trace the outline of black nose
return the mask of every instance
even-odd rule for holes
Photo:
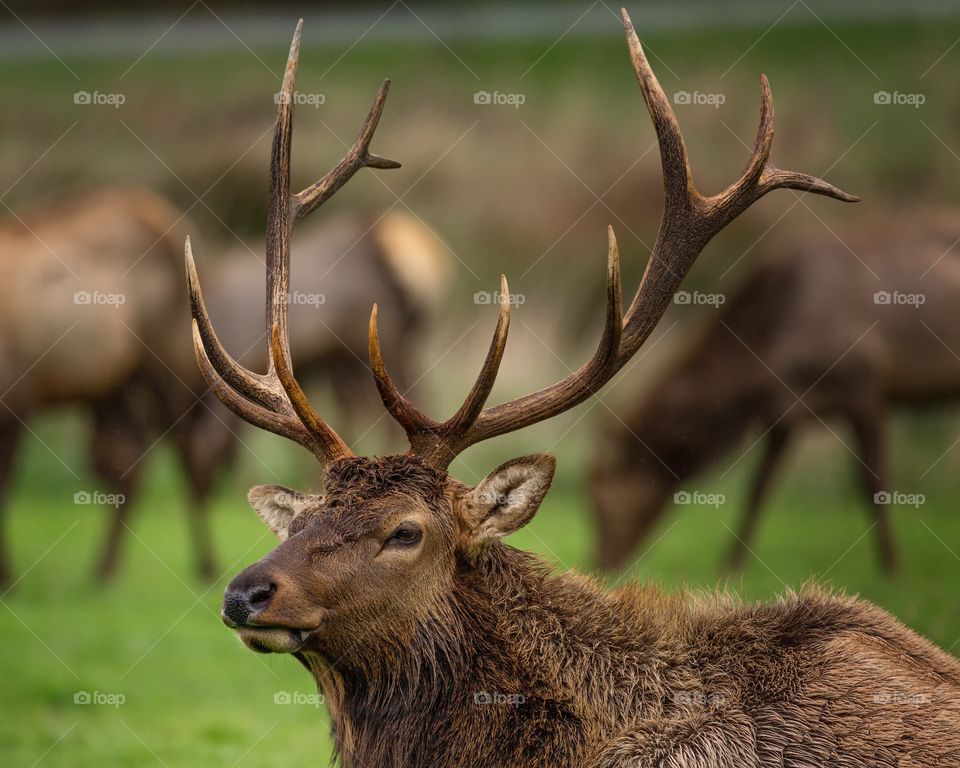
[[[225,592],[222,610],[225,617],[238,626],[242,626],[247,623],[251,615],[260,612],[266,608],[276,590],[276,585],[271,581],[264,579],[241,579],[242,574],[228,586]]]

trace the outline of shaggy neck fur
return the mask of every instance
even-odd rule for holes
[[[339,756],[345,766],[493,765],[512,758],[524,765],[539,764],[549,754],[552,765],[573,765],[592,733],[614,731],[622,724],[614,712],[636,714],[644,706],[658,707],[651,659],[665,635],[654,601],[648,616],[623,610],[623,596],[603,592],[594,582],[577,574],[551,575],[544,564],[527,554],[497,543],[478,564],[459,563],[449,599],[420,621],[409,642],[377,641],[376,646],[345,651],[337,661],[308,653],[304,659],[325,694],[331,712]],[[596,690],[590,701],[612,705],[589,710],[581,704],[591,687]],[[624,677],[618,672],[625,657],[635,661]],[[471,734],[469,749],[477,752],[465,754],[464,732]]]

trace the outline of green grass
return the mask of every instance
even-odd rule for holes
[[[214,504],[214,528],[224,575],[215,585],[201,585],[191,575],[181,490],[171,457],[161,450],[153,461],[118,584],[103,591],[93,586],[89,575],[107,517],[106,510],[71,504],[76,487],[92,487],[87,477],[77,482],[34,440],[26,452],[12,502],[11,536],[21,580],[0,605],[0,739],[5,765],[43,766],[193,766],[230,765],[287,766],[303,760],[322,765],[331,749],[324,707],[274,704],[276,692],[313,693],[312,680],[292,658],[257,656],[244,649],[218,619],[219,598],[230,575],[270,550],[271,538],[244,504],[242,484],[264,470],[244,465],[223,489]],[[835,445],[794,462],[768,511],[754,549],[758,556],[730,586],[747,598],[768,598],[823,573],[828,582],[881,604],[946,648],[960,639],[955,597],[960,561],[946,548],[960,542],[960,521],[948,487],[938,492],[936,482],[929,483],[927,503],[920,510],[898,509],[894,515],[904,566],[895,580],[878,575],[866,517],[845,477],[843,448]],[[722,508],[674,508],[654,536],[663,538],[635,565],[634,577],[660,582],[665,589],[708,588],[721,584],[718,567],[743,495],[745,472],[735,472],[722,483],[706,478],[695,487],[728,495]],[[591,527],[578,482],[573,447],[562,444],[559,482],[528,529],[515,536],[512,543],[538,552],[563,567],[588,567],[591,557]],[[60,425],[41,425],[40,435],[72,466],[83,467],[82,453]],[[121,706],[74,704],[78,691],[124,695]],[[506,459],[502,443],[490,453]]]

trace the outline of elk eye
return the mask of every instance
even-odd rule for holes
[[[422,534],[420,529],[415,525],[408,523],[404,523],[395,530],[388,539],[385,545],[411,546],[420,541]]]

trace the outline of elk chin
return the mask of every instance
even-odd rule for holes
[[[258,653],[295,653],[301,650],[308,634],[307,630],[302,630],[279,627],[242,627],[237,629],[237,633],[243,643],[251,650]]]

